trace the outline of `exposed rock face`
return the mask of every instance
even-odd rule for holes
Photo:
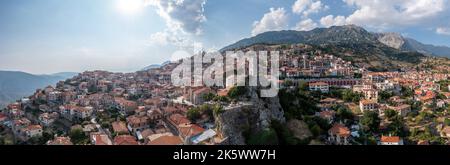
[[[380,42],[388,46],[396,49],[400,49],[404,45],[405,41],[403,37],[400,34],[396,33],[384,33],[382,34],[378,34],[380,35],[378,39]]]
[[[307,124],[305,122],[298,120],[294,119],[287,122],[287,128],[293,133],[294,137],[299,138],[297,139],[303,140],[312,137],[313,135],[309,129]]]
[[[237,103],[237,105],[228,107],[225,108],[225,112],[217,116],[216,117],[216,124],[218,131],[222,133],[223,137],[228,139],[224,144],[237,145],[245,145],[245,138],[242,133],[249,130],[256,132],[266,129],[270,127],[270,121],[275,120],[285,124],[284,114],[278,97],[270,98],[258,98],[256,91],[257,90],[251,89],[248,93],[249,100]]]

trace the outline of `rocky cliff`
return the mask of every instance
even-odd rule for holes
[[[256,132],[264,130],[270,128],[270,121],[275,120],[285,124],[284,114],[278,97],[268,98],[260,98],[258,97],[256,89],[252,89],[248,91],[246,96],[242,97],[244,101],[237,102],[226,107],[224,112],[216,116],[216,122],[217,130],[221,133],[224,138],[227,138],[225,144],[236,145],[245,145],[245,138],[244,133],[247,131]]]

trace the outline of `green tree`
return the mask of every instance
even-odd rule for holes
[[[217,96],[215,97],[214,97],[213,101],[228,102],[230,101],[228,97],[226,96]]]
[[[319,125],[316,124],[314,125],[310,128],[311,133],[315,136],[313,137],[315,137],[319,136],[322,132],[322,130]]]
[[[396,117],[397,116],[397,112],[391,109],[389,109],[384,112],[386,117],[390,120]]]
[[[392,94],[394,93],[386,91],[382,91],[378,93],[380,94],[379,95],[378,100],[381,102],[383,102],[387,100],[394,95]]]
[[[247,92],[247,88],[243,86],[237,86],[233,87],[230,89],[228,93],[228,97],[235,99],[236,99],[241,96],[245,94]]]
[[[111,125],[109,121],[106,121],[101,123],[101,127],[104,128],[110,129],[111,127]]]
[[[378,113],[372,111],[368,111],[363,114],[363,116],[360,121],[362,126],[363,126],[364,131],[372,132],[373,133],[377,133],[379,130],[379,128],[381,120],[378,115]]]
[[[271,123],[271,128],[274,129],[277,135],[278,139],[280,145],[295,145],[299,143],[299,140],[293,136],[292,132],[286,127],[286,124],[282,124],[279,122],[275,120],[272,120]]]
[[[413,89],[407,87],[403,87],[402,85],[401,92],[404,98],[405,97],[410,97],[414,96],[414,92]]]
[[[450,119],[448,118],[447,117],[444,121],[444,123],[446,126],[450,126]]]
[[[362,78],[363,75],[360,73],[354,73],[354,78]]]
[[[213,109],[213,115],[216,116],[224,112],[223,107],[219,104],[218,104],[214,106]]]
[[[390,120],[392,121],[388,126],[388,132],[393,135],[405,137],[403,136],[406,136],[406,132],[404,130],[404,125],[403,120],[400,116],[396,116]]]
[[[295,118],[296,119],[302,120],[303,116],[308,115],[313,115],[320,110],[317,106],[317,101],[313,98],[306,92],[301,91],[295,92],[297,91],[282,89],[279,93],[280,103],[285,113],[286,118],[291,119]]]
[[[52,138],[54,138],[54,134],[52,132],[48,131],[44,131],[43,134],[42,139],[45,144],[47,141],[54,139]]]
[[[73,129],[69,132],[69,136],[71,139],[72,143],[78,145],[82,144],[86,144],[88,140],[88,138],[84,133],[82,129],[76,128],[77,129]]]
[[[356,93],[350,90],[344,90],[342,95],[342,99],[347,102],[354,102],[356,103],[360,101],[361,97],[362,96],[358,93]]]
[[[309,84],[305,81],[300,81],[299,83],[299,87],[298,87],[300,91],[308,91],[309,89]]]
[[[353,120],[354,116],[352,112],[346,108],[342,107],[339,107],[336,113],[336,119],[341,121],[346,120]]]
[[[247,140],[247,144],[250,145],[277,145],[278,143],[278,139],[276,131],[273,129],[271,128],[267,130],[264,130],[253,135]]]
[[[448,86],[450,85],[450,80],[443,80],[438,82],[440,85],[442,92],[449,92]]]
[[[293,81],[289,80],[287,80],[282,84],[285,86],[290,87],[288,86],[293,86],[294,85]]]
[[[187,118],[191,120],[192,121],[194,121],[200,118],[201,116],[201,114],[199,108],[192,108],[188,110],[187,113]]]
[[[214,93],[208,93],[203,95],[203,99],[206,101],[210,101],[214,99],[216,96]]]

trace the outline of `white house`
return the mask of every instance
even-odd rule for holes
[[[380,145],[403,145],[403,140],[398,136],[382,136],[380,141],[379,144]]]
[[[328,93],[329,91],[329,84],[324,82],[316,82],[312,83],[309,83],[309,90],[312,91],[320,91],[324,93]]]
[[[378,104],[376,100],[368,100],[364,99],[366,100],[361,100],[360,103],[360,109],[362,112],[369,111],[374,111],[378,109]]]

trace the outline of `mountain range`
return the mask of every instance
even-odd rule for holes
[[[343,26],[334,26],[327,28],[317,28],[310,31],[298,31],[290,30],[265,32],[250,38],[243,39],[220,50],[222,52],[229,50],[234,50],[260,44],[274,45],[291,44],[306,44],[314,46],[315,49],[334,54],[354,63],[374,71],[385,70],[398,70],[408,66],[413,66],[419,64],[423,58],[431,55],[435,56],[450,57],[450,48],[443,46],[435,46],[419,42],[415,40],[396,33],[376,33],[370,32],[361,27],[353,25],[347,25]],[[7,71],[0,71],[0,108],[13,101],[29,95],[34,92],[37,88],[42,88],[48,85],[53,85],[62,80],[75,76],[78,73],[68,72],[64,72],[48,75],[35,75],[23,72]],[[157,64],[148,66],[141,70],[148,70],[154,68],[159,68],[169,62],[165,62],[161,65]]]
[[[382,43],[390,47],[401,50],[406,51],[414,51],[429,55],[445,57],[450,57],[450,48],[445,46],[436,46],[429,44],[424,44],[418,41],[411,38],[404,37],[401,35],[397,33],[374,33],[375,36],[377,36],[378,40]]]
[[[297,44],[306,44],[315,46],[316,49],[331,53],[341,57],[345,57],[345,59],[356,63],[375,71],[386,70],[397,70],[409,66],[417,65],[424,58],[428,56],[450,57],[450,48],[443,46],[435,46],[421,43],[413,39],[402,36],[396,33],[376,33],[370,32],[361,27],[354,25],[347,25],[343,26],[334,26],[327,28],[317,28],[310,31],[298,31],[290,30],[265,32],[255,36],[241,40],[220,50],[222,52],[230,50],[235,50],[259,44],[268,45]]]
[[[253,37],[244,39],[223,48],[221,51],[231,50],[245,47],[257,44],[295,44],[300,43],[317,45],[324,44],[377,44],[381,43],[392,48],[403,51],[413,51],[429,55],[446,57],[450,57],[450,47],[442,46],[436,46],[429,44],[424,44],[411,38],[405,37],[397,33],[375,33],[369,32],[363,28],[355,25],[345,25],[343,26],[333,26],[329,28],[317,28],[310,31],[295,31],[291,30],[283,31],[273,31],[262,33]]]
[[[165,61],[167,62],[163,62],[162,64],[153,64],[143,68],[144,69],[140,69],[143,71],[152,69],[159,68],[165,65],[170,63],[170,61]]]
[[[33,93],[36,89],[45,87],[49,85],[55,85],[59,81],[72,77],[79,73],[68,72],[64,72],[47,75],[35,75],[23,72],[15,71],[0,71],[0,108],[4,107],[8,104],[14,101],[23,97],[28,96]]]

